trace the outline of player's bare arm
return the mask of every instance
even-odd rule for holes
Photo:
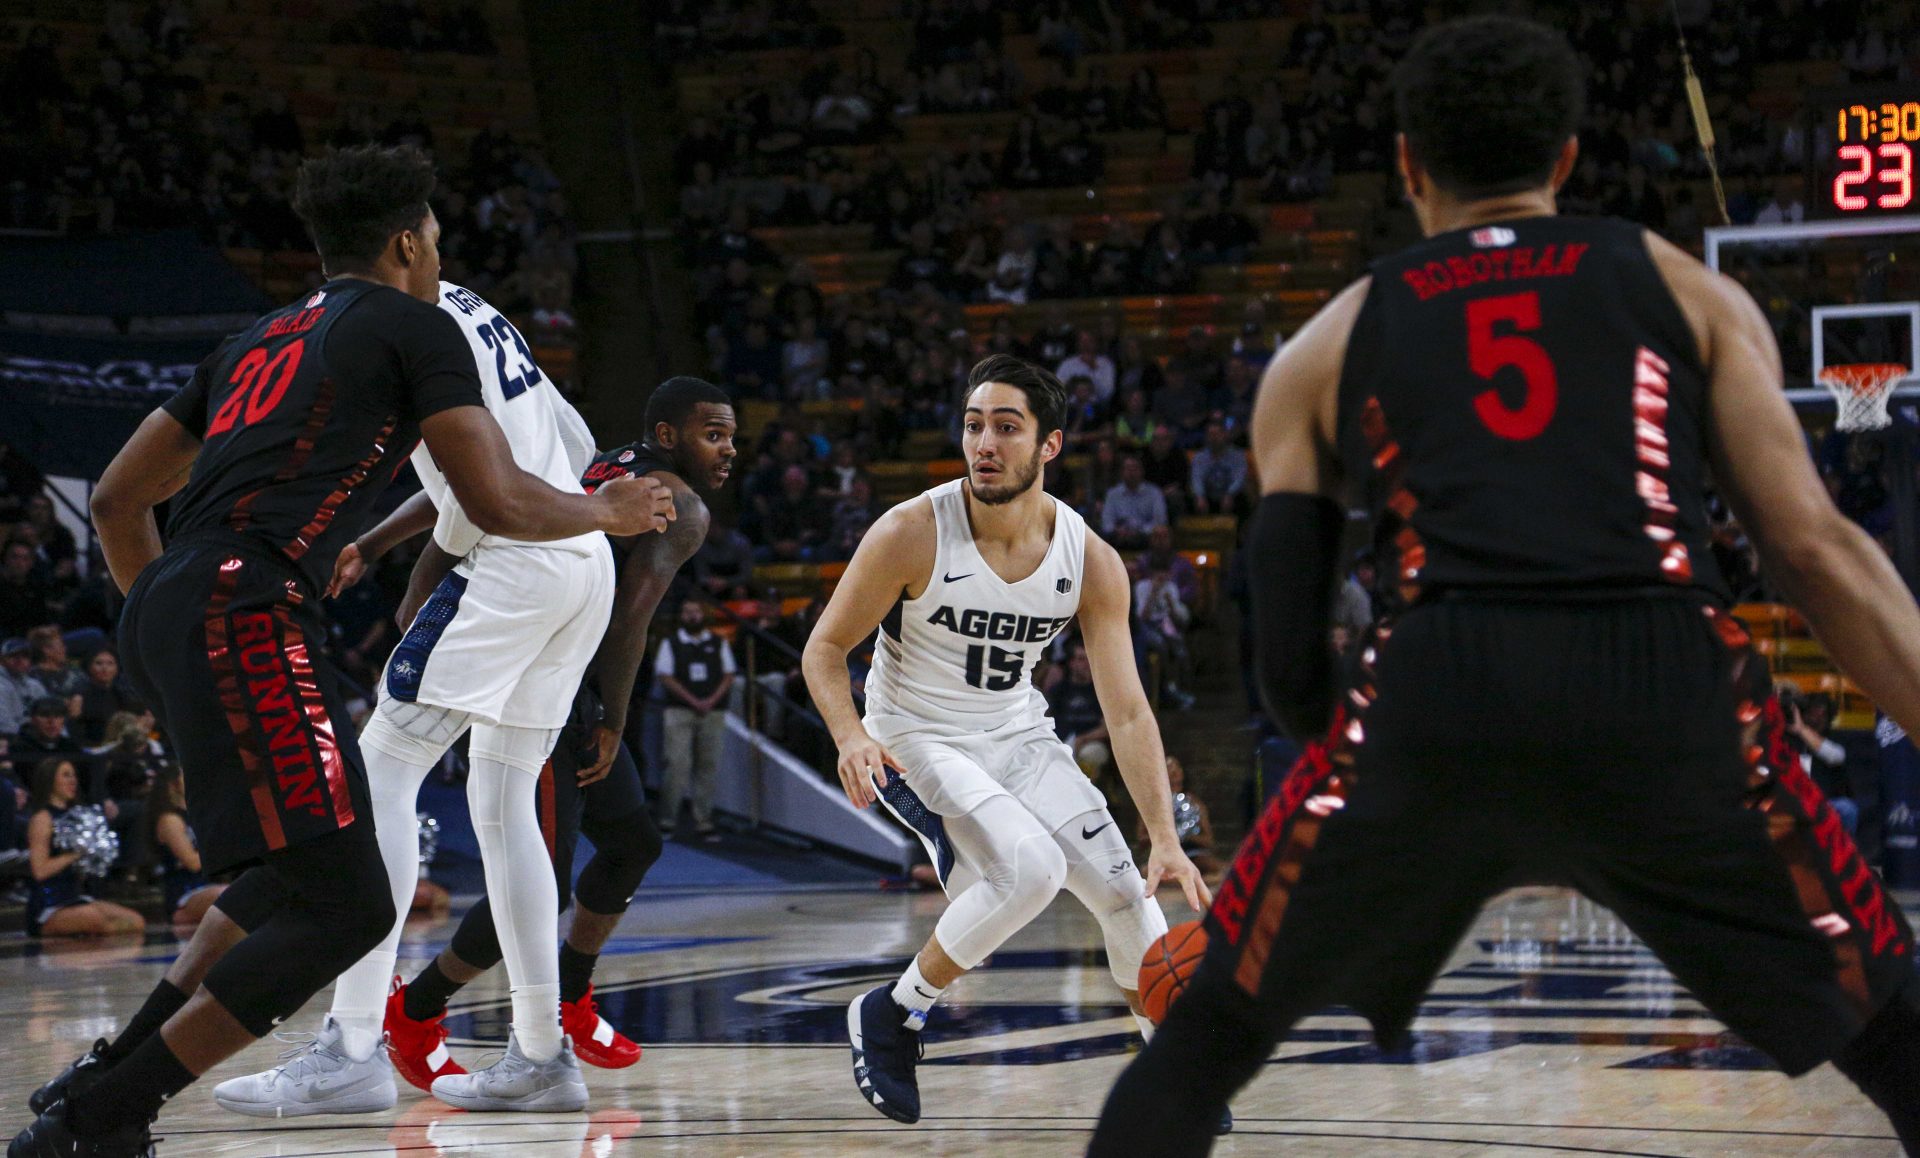
[[[600,531],[618,536],[664,530],[674,517],[671,494],[663,484],[643,476],[613,480],[590,495],[562,491],[514,465],[510,446],[493,417],[480,406],[457,406],[434,414],[421,423],[423,440],[446,476],[452,494],[475,525],[485,533],[526,542],[545,542]]]
[[[431,529],[436,521],[437,510],[428,492],[422,489],[404,501],[384,519],[342,550],[335,563],[334,573],[326,594],[329,599],[356,585],[364,576],[367,569],[378,562],[400,544]]]
[[[657,471],[649,477],[662,483],[670,492],[678,517],[664,534],[642,536],[634,541],[618,578],[611,620],[588,672],[596,676],[606,712],[593,734],[594,761],[578,775],[582,785],[602,779],[611,768],[627,724],[627,715],[652,618],[679,569],[697,552],[705,538],[711,516],[704,502],[678,475]]]
[[[163,548],[153,509],[180,490],[188,480],[202,441],[167,411],[158,408],[146,418],[108,466],[90,498],[91,513],[104,556],[115,583],[124,595],[147,565],[160,556]]]
[[[894,757],[868,734],[853,701],[847,659],[852,650],[876,630],[888,609],[905,593],[910,599],[930,581],[935,552],[935,527],[931,501],[922,496],[891,509],[878,520],[862,540],[805,647],[801,661],[807,688],[839,751],[838,772],[848,799],[861,809],[877,801],[884,767],[900,768]]]
[[[1736,281],[1706,269],[1684,252],[1659,239],[1650,239],[1656,261],[1696,330],[1709,371],[1710,447],[1714,476],[1724,497],[1758,548],[1764,571],[1798,607],[1841,669],[1904,729],[1920,728],[1920,611],[1891,562],[1869,536],[1835,507],[1806,452],[1803,433],[1782,391],[1783,371],[1774,335],[1759,307]]]
[[[1324,733],[1333,702],[1333,675],[1327,641],[1345,512],[1338,502],[1338,461],[1335,447],[1339,380],[1350,333],[1370,286],[1365,279],[1347,288],[1312,319],[1271,361],[1263,376],[1251,424],[1252,456],[1263,494],[1248,545],[1263,564],[1249,573],[1255,623],[1258,684],[1273,720],[1303,743]]]
[[[1128,624],[1131,599],[1129,575],[1118,553],[1089,529],[1086,533],[1083,595],[1078,616],[1096,691],[1111,742],[1115,761],[1149,835],[1151,848],[1146,874],[1145,893],[1151,897],[1164,879],[1177,881],[1196,913],[1212,901],[1211,894],[1201,874],[1182,849],[1175,828],[1163,746],[1156,719],[1141,686]]]

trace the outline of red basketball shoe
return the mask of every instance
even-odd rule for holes
[[[593,989],[590,984],[585,994],[576,1002],[560,1002],[562,1031],[572,1039],[576,1056],[583,1061],[600,1068],[616,1069],[629,1067],[641,1059],[642,1047],[620,1033],[598,1013],[593,997]]]
[[[427,1020],[417,1021],[407,1016],[404,1006],[406,987],[397,977],[385,1010],[384,1023],[388,1053],[395,1070],[402,1078],[421,1090],[430,1092],[433,1081],[438,1077],[464,1074],[468,1072],[452,1058],[445,1044],[449,1033],[443,1025],[445,1011]]]

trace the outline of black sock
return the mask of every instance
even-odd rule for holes
[[[1920,1154],[1920,1015],[1903,995],[1893,999],[1834,1060],[1834,1064],[1886,1114],[1908,1154]]]
[[[160,1033],[153,1034],[99,1079],[73,1096],[67,1122],[77,1134],[97,1136],[127,1126],[145,1123],[156,1116],[165,1102],[196,1080],[167,1045]]]
[[[418,1021],[428,1020],[445,1012],[450,997],[464,987],[464,983],[452,980],[440,969],[436,958],[407,986],[403,1001],[403,1009],[408,1018]]]
[[[598,955],[581,952],[573,947],[570,942],[563,942],[559,956],[560,999],[564,1002],[576,1002],[585,996],[590,986]]]
[[[156,1034],[167,1020],[187,1003],[189,997],[169,981],[162,979],[118,1036],[107,1047],[105,1055],[110,1061],[117,1062],[126,1058],[140,1045]]]

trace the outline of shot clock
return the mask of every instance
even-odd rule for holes
[[[1920,84],[1902,89],[1847,89],[1828,93],[1815,105],[1812,140],[1815,144],[1812,207],[1822,217],[1844,217],[1920,211],[1915,202],[1915,150],[1920,148]]]

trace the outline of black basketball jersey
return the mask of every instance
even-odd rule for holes
[[[1547,594],[1614,587],[1693,586],[1724,595],[1710,550],[1705,500],[1706,378],[1694,335],[1651,259],[1641,226],[1612,219],[1538,217],[1443,233],[1377,263],[1350,340],[1340,387],[1340,434],[1346,473],[1372,517],[1376,559],[1387,609],[1406,605],[1427,589],[1512,588]]]
[[[298,568],[315,592],[324,589],[339,551],[363,530],[376,500],[418,443],[420,421],[451,406],[483,405],[474,354],[456,322],[434,305],[364,279],[337,279],[227,341],[199,367],[190,383],[164,405],[167,411],[203,441],[187,485],[174,500],[168,530],[170,538],[219,527],[260,540]]]

